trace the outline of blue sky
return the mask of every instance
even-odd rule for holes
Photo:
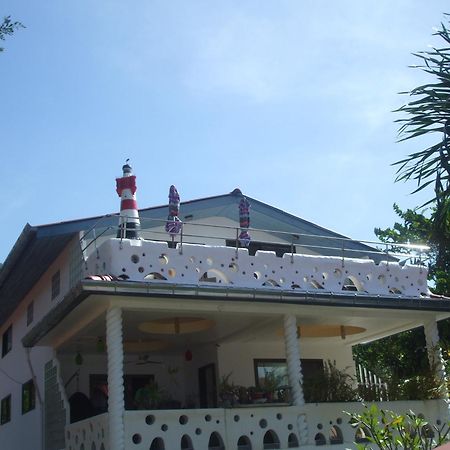
[[[0,212],[3,234],[0,244],[0,261],[4,260],[26,222],[35,225],[115,212],[120,208],[114,185],[125,159],[129,158],[137,176],[139,207],[166,204],[170,184],[176,185],[183,201],[231,192],[237,186],[246,194],[301,217],[357,239],[374,239],[373,228],[390,226],[394,222],[393,201],[405,208],[421,204],[427,196],[409,196],[415,185],[393,182],[395,170],[389,164],[424,146],[423,141],[398,144],[394,110],[408,100],[397,92],[410,89],[428,80],[422,72],[407,67],[417,62],[411,53],[440,42],[431,35],[449,9],[448,2],[415,0],[341,1],[224,1],[150,0],[44,1],[2,0],[0,14],[23,22],[26,27],[4,42],[5,52],[0,54],[2,163],[3,200]]]

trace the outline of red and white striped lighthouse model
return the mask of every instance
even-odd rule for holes
[[[136,199],[136,177],[132,174],[132,169],[128,164],[128,160],[127,158],[126,163],[122,168],[124,177],[116,178],[116,190],[121,200],[119,226],[117,236],[118,238],[139,239],[140,222]]]

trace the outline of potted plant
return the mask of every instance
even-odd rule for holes
[[[219,396],[221,403],[223,407],[229,407],[234,406],[237,398],[236,387],[233,382],[230,381],[230,378],[233,372],[231,372],[226,375],[222,376],[219,383]]]

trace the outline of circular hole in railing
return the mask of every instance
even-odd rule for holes
[[[233,419],[234,419],[235,422],[238,422],[240,420],[240,416],[238,415],[234,415]]]
[[[323,272],[322,275],[323,280],[327,280],[329,276],[330,275],[326,272]]]
[[[277,413],[276,416],[277,419],[280,420],[282,419],[282,414],[281,413]]]
[[[336,268],[335,268],[333,272],[333,273],[336,278],[340,278],[342,275],[342,271],[340,269]]]
[[[146,424],[148,425],[152,425],[155,421],[155,416],[153,415],[147,415],[145,419]]]
[[[337,424],[342,424],[342,418],[338,417],[336,420]]]
[[[168,268],[168,273],[169,277],[173,277],[172,278],[176,276],[176,270],[174,268],[170,268],[169,270]]]
[[[210,266],[212,266],[213,262],[213,259],[209,257],[206,259],[207,264]]]
[[[141,435],[137,433],[132,436],[132,441],[134,444],[138,444],[141,443],[142,439]]]
[[[292,430],[293,429],[293,425],[292,424],[288,424],[287,426],[288,430]]]
[[[284,279],[283,277],[279,279],[279,283],[282,284],[286,283],[285,282],[285,277]]]
[[[305,276],[303,278],[303,282],[306,283],[307,283],[309,279],[307,278],[309,277]]]
[[[140,266],[138,269],[139,272],[142,273],[144,272],[144,267]]]
[[[136,264],[137,263],[139,262],[139,256],[135,254],[134,253],[131,257],[131,261]]]
[[[161,265],[163,265],[168,264],[169,260],[166,254],[161,254],[158,258],[159,261]]]
[[[385,284],[386,280],[385,275],[382,274],[378,276],[378,280],[380,284]]]
[[[235,263],[230,263],[229,266],[228,266],[231,271],[236,273],[237,271],[238,273],[238,265]]]
[[[253,274],[253,275],[255,279],[259,279],[261,277],[261,273],[257,271],[256,270]]]
[[[212,417],[211,419],[211,415],[207,414],[206,416],[205,414],[205,421],[209,422],[210,420],[211,422]]]
[[[366,277],[367,280],[370,281],[372,280],[372,274],[367,274]]]
[[[187,424],[188,420],[188,417],[185,415],[181,415],[179,418],[179,422],[182,426],[183,425]]]
[[[265,428],[267,427],[267,420],[265,419],[261,419],[259,422],[259,426],[264,429]]]
[[[161,427],[161,430],[165,432],[166,431],[168,430],[168,426],[167,424],[163,424]]]
[[[199,428],[196,428],[195,433],[196,435],[200,435],[202,432],[203,431]]]

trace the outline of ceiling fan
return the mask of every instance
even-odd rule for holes
[[[155,364],[161,365],[164,363],[161,361],[150,360],[150,355],[146,354],[140,354],[142,355],[138,355],[137,359],[126,361],[124,361],[124,364],[131,364],[140,365]]]

